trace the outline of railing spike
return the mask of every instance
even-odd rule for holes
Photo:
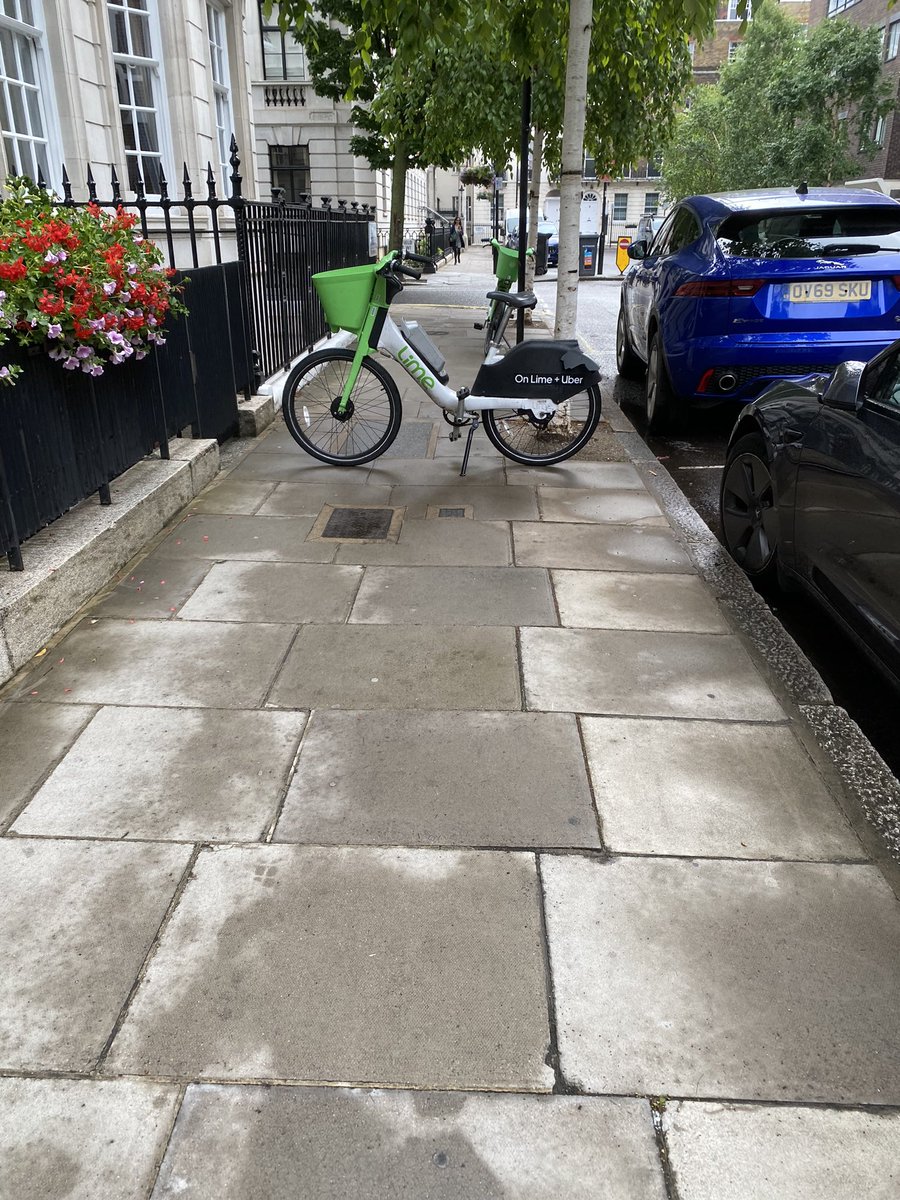
[[[73,203],[72,193],[70,180],[68,176],[65,164],[63,162],[62,167],[63,199],[63,203],[68,205]]]
[[[161,160],[159,162],[160,194],[161,200],[168,200],[168,183]]]
[[[41,165],[38,164],[37,178],[36,182],[39,189],[46,190],[46,184]]]
[[[208,199],[212,200],[216,199],[216,180],[214,172],[210,162],[208,162],[206,179],[208,195]]]
[[[189,200],[193,198],[192,193],[192,181],[189,174],[186,162],[183,162],[183,175],[182,182],[184,190],[185,199]]]
[[[97,196],[96,185],[90,163],[87,164],[87,183],[89,199],[92,203],[97,203]]]
[[[120,188],[120,184],[114,163],[111,167],[111,185],[113,202],[118,206],[122,204],[122,197]]]

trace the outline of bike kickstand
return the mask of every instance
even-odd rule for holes
[[[479,424],[479,420],[477,414],[473,418],[468,434],[460,472],[460,476],[463,477],[466,475],[467,467],[473,436],[477,429]]]

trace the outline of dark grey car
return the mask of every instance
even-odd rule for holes
[[[742,412],[730,439],[721,487],[720,512],[724,541],[732,555],[754,581],[800,586],[828,608],[896,686],[900,687],[900,345],[899,341],[867,363],[844,362],[833,373],[775,384]]]

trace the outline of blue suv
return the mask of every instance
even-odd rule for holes
[[[617,330],[617,364],[620,375],[635,379],[646,373],[647,418],[651,432],[674,428],[688,407],[704,407],[723,400],[751,401],[776,380],[830,372],[844,360],[868,360],[900,336],[900,203],[880,193],[846,188],[801,188],[769,189],[690,197],[675,205],[652,241],[637,241],[628,248],[633,264],[624,276]]]

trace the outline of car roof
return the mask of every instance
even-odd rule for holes
[[[841,187],[809,188],[808,193],[800,194],[793,188],[758,189],[717,193],[687,197],[684,199],[705,219],[721,219],[733,213],[783,209],[795,210],[802,205],[821,207],[845,207],[849,205],[871,205],[900,207],[897,201],[883,193],[865,189]]]

